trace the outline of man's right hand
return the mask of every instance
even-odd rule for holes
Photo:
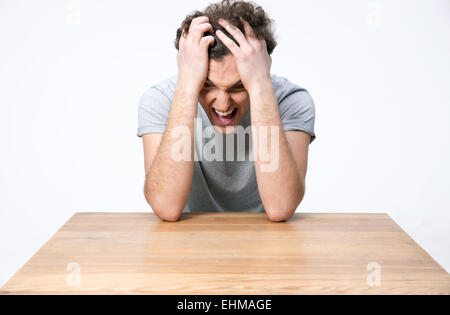
[[[177,58],[179,75],[178,76],[178,83],[182,88],[198,95],[202,88],[206,79],[209,67],[208,49],[210,45],[214,43],[214,37],[210,35],[203,37],[204,33],[208,31],[214,34],[213,28],[207,16],[202,16],[193,19],[189,29],[188,34],[183,33],[180,38]]]
[[[213,29],[208,17],[203,16],[194,19],[191,24],[188,33],[181,36],[179,43],[179,50],[177,58],[179,71],[177,84],[173,99],[169,117],[164,134],[149,134],[143,136],[146,174],[145,189],[145,197],[158,217],[166,221],[177,221],[184,209],[190,193],[193,178],[194,166],[194,119],[197,115],[198,96],[206,79],[209,67],[208,48],[215,41],[213,36],[203,36],[209,29],[213,35]],[[179,137],[173,137],[174,132],[181,126],[189,127],[189,142],[187,146],[183,146],[183,153],[187,151],[190,155],[189,160],[176,161],[173,157],[173,148],[179,144]]]

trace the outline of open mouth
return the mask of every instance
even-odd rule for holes
[[[238,109],[237,107],[227,112],[221,112],[213,108],[213,112],[216,122],[221,126],[230,126],[234,123]]]

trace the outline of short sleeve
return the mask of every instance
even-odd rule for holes
[[[302,131],[311,135],[311,144],[315,139],[316,137],[314,129],[315,121],[315,105],[313,100],[308,91],[304,89],[294,85],[282,98],[279,102],[279,109],[284,131]]]
[[[154,86],[146,91],[140,99],[138,113],[138,131],[137,136],[141,137],[145,134],[161,134],[165,132],[166,127],[170,111],[171,101],[167,95],[160,87]]]

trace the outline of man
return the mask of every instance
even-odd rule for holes
[[[285,221],[292,216],[304,196],[309,144],[315,139],[314,127],[315,115],[314,103],[307,91],[291,83],[287,79],[270,74],[272,60],[270,56],[276,45],[271,28],[271,21],[261,7],[256,7],[253,2],[223,0],[187,17],[178,31],[175,45],[178,50],[178,74],[149,88],[140,101],[138,136],[143,137],[146,178],[144,191],[146,199],[157,216],[164,221],[177,221],[183,211],[188,212],[228,211],[265,212],[270,220],[276,222]],[[233,157],[235,148],[240,158]],[[203,152],[208,158],[199,158]]]

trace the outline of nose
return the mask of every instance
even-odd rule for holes
[[[216,97],[214,104],[214,108],[220,111],[225,112],[231,109],[232,103],[230,94],[223,91],[219,91]]]

